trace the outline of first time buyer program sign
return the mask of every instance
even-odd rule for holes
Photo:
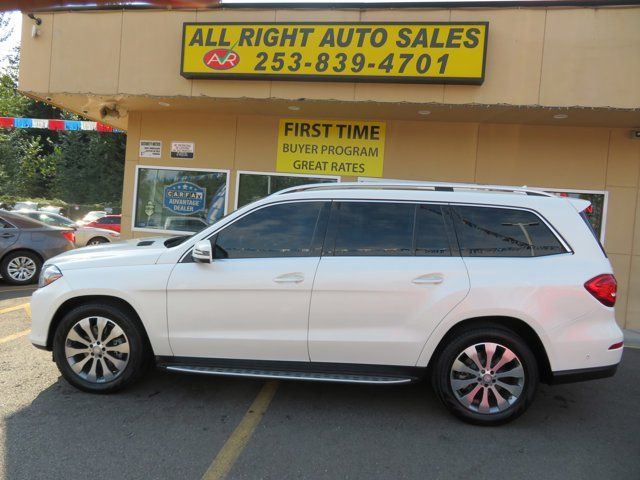
[[[381,177],[383,170],[386,126],[384,122],[311,120],[305,119],[281,119],[279,125],[276,170],[280,172],[306,174]]]
[[[484,76],[488,31],[488,22],[362,23],[302,23],[185,23],[183,28],[181,74],[188,78],[210,78],[355,81],[364,82],[449,83],[482,84]]]

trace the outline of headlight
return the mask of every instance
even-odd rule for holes
[[[63,276],[62,273],[57,266],[53,265],[45,265],[42,270],[39,278],[38,287],[41,288],[46,286],[52,283]]]

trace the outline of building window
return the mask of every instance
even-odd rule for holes
[[[323,183],[338,182],[338,177],[295,175],[285,175],[268,173],[248,172],[238,172],[237,208],[241,207],[281,190],[292,187],[316,183]]]
[[[196,232],[215,222],[225,214],[227,190],[227,172],[205,170],[184,170],[153,167],[138,167],[137,178],[134,228]]]
[[[548,192],[563,197],[575,198],[589,201],[591,205],[585,212],[588,219],[596,234],[598,239],[604,244],[604,237],[605,231],[604,227],[606,218],[607,198],[607,191],[584,191],[572,190],[550,189],[544,189]]]

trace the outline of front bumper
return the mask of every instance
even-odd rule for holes
[[[69,287],[64,276],[44,288],[40,288],[33,293],[31,299],[31,333],[29,337],[32,344],[39,348],[50,350],[49,338],[49,330],[55,313],[63,302],[68,291]]]

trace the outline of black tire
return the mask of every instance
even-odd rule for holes
[[[25,250],[17,250],[10,253],[5,256],[0,263],[0,274],[5,282],[15,285],[25,285],[35,283],[37,283],[42,266],[43,263],[41,258],[33,252]],[[35,270],[32,276],[23,280],[20,280],[12,277],[9,273],[9,266],[13,260],[20,257],[24,257],[30,259],[35,265]]]
[[[108,243],[110,242],[105,238],[103,237],[92,237],[86,244],[86,246],[94,245],[98,245]]]
[[[70,384],[83,391],[93,393],[111,393],[122,389],[136,382],[149,368],[151,355],[146,340],[137,319],[131,318],[131,314],[115,306],[107,304],[88,304],[75,308],[66,314],[56,329],[53,340],[53,352],[55,361],[62,375]],[[94,326],[97,321],[97,317],[105,318],[122,329],[129,349],[126,365],[111,379],[105,380],[103,371],[103,379],[94,381],[84,378],[73,370],[65,353],[67,341],[67,336],[72,328],[79,322],[88,319]],[[86,360],[90,368],[94,362],[100,363],[92,354],[93,358]],[[114,348],[114,340],[102,345],[107,349]],[[102,340],[108,340],[109,333],[105,327]],[[79,359],[84,360],[88,354],[81,353]],[[112,357],[103,354],[105,362]],[[114,367],[115,363],[101,363],[110,365]],[[69,343],[70,347],[74,345],[74,341]],[[97,336],[95,330],[92,335]],[[96,368],[101,371],[102,366]]]
[[[459,333],[440,351],[432,371],[432,382],[437,394],[446,407],[456,416],[466,422],[477,425],[490,426],[500,425],[514,420],[525,412],[534,399],[539,381],[539,374],[536,359],[532,351],[520,336],[509,330],[498,326],[487,326],[485,327],[473,327]],[[472,392],[477,386],[481,387],[475,396],[472,405],[468,407],[464,405],[454,392],[451,379],[460,377],[452,372],[453,364],[467,348],[484,343],[485,342],[495,343],[511,350],[516,356],[524,372],[522,390],[513,403],[502,410],[488,413],[481,413],[471,409],[480,407],[474,403],[484,395],[484,390],[490,390],[495,381],[489,380],[489,384],[484,384],[484,375],[479,372],[476,378],[483,380],[475,381],[471,375],[465,376],[463,382],[472,382],[469,387],[457,390],[460,396]],[[486,393],[489,405],[496,411],[498,399],[492,391]],[[479,352],[482,359],[482,352],[486,352],[486,347],[481,346],[473,349]],[[505,380],[510,382],[515,380],[510,378]],[[501,372],[506,367],[500,367]],[[510,401],[516,397],[509,397]],[[507,391],[500,390],[503,394]]]

